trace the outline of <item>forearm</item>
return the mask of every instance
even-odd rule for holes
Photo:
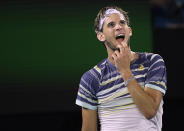
[[[134,77],[128,84],[127,87],[132,98],[134,102],[142,114],[148,119],[152,118],[156,113],[158,108],[158,104],[155,103],[157,102],[155,102],[153,97],[151,96],[146,92],[144,90],[140,85]],[[121,74],[125,82],[126,81],[132,76],[132,75],[131,71],[127,71],[127,72]]]

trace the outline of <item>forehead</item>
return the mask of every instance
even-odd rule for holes
[[[121,20],[122,20],[126,21],[124,15],[122,13],[121,15],[117,13],[113,13],[115,14],[110,14],[106,19],[104,22],[105,23],[103,24],[108,23],[112,21],[116,21],[114,22]]]

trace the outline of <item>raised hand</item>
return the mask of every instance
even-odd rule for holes
[[[122,44],[118,44],[117,48],[118,47],[120,51],[117,50],[113,52],[115,53],[112,54],[112,57],[115,63],[116,68],[118,69],[119,73],[124,73],[128,71],[130,71],[131,54],[131,51],[127,44],[128,43],[122,42]]]

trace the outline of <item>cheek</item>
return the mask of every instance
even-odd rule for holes
[[[107,41],[112,41],[110,42],[114,41],[114,37],[112,35],[108,35],[106,38]]]
[[[132,35],[132,31],[129,27],[128,32],[131,37]]]
[[[109,38],[113,38],[114,37],[114,33],[111,31],[107,31],[106,36]]]
[[[111,30],[109,29],[110,30],[107,29],[105,30],[104,31],[104,35],[106,40],[108,41],[112,41],[113,40],[114,42],[114,34],[115,34],[111,28]]]

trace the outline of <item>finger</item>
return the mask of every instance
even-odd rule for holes
[[[122,43],[123,48],[124,50],[122,51],[126,52],[130,52],[130,48],[126,43]]]
[[[114,53],[118,58],[120,56],[120,52],[116,50]]]
[[[125,53],[126,49],[127,48],[122,45],[121,45],[117,47],[121,48],[120,49],[120,54],[121,54]]]
[[[124,50],[122,45],[118,44],[117,47],[118,48],[120,49],[120,53],[124,52],[122,51]]]
[[[112,59],[115,61],[117,56],[113,53],[112,55]]]
[[[122,42],[122,44],[123,48],[127,48],[128,46],[126,42]]]
[[[130,35],[129,37],[125,37],[124,42],[123,40],[121,44],[123,45],[125,43],[128,47],[128,41],[129,43]]]

